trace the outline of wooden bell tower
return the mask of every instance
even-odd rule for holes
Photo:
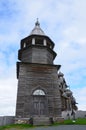
[[[33,118],[34,123],[35,122],[35,118],[39,117],[38,123],[41,117],[42,119],[43,117],[46,122],[52,117],[53,120],[57,120],[56,119],[61,117],[61,101],[58,83],[57,81],[58,77],[58,70],[59,70],[61,66],[59,65],[54,65],[54,63],[53,62],[56,56],[56,54],[54,50],[54,43],[43,31],[40,27],[40,24],[37,19],[37,21],[34,28],[31,32],[29,36],[21,40],[19,52],[18,50],[18,58],[20,61],[21,62],[17,62],[17,68],[18,88],[17,98],[16,111],[16,117],[17,121],[19,119],[25,120],[24,119],[28,120],[31,118]]]

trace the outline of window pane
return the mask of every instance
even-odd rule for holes
[[[44,91],[40,89],[36,90],[35,90],[33,94],[34,95],[45,95]]]

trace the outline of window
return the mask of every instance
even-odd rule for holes
[[[23,45],[24,49],[26,47],[26,43],[24,43]]]
[[[38,45],[43,45],[43,39],[37,38],[35,40],[35,44]]]
[[[46,40],[44,38],[44,46],[48,45],[47,44]]]
[[[39,89],[38,89],[34,91],[33,94],[34,95],[45,95],[45,92],[43,90]]]

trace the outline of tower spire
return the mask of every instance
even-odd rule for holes
[[[45,37],[45,34],[41,28],[40,29],[40,24],[38,20],[38,17],[36,23],[35,21],[35,26],[31,32],[30,35],[34,35],[32,34],[39,35],[44,35]]]
[[[38,17],[37,20],[35,24],[35,26],[40,26],[40,24],[38,20]]]

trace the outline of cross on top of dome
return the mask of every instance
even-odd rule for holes
[[[40,26],[40,24],[38,20],[38,17],[37,20],[35,24],[35,26]]]

